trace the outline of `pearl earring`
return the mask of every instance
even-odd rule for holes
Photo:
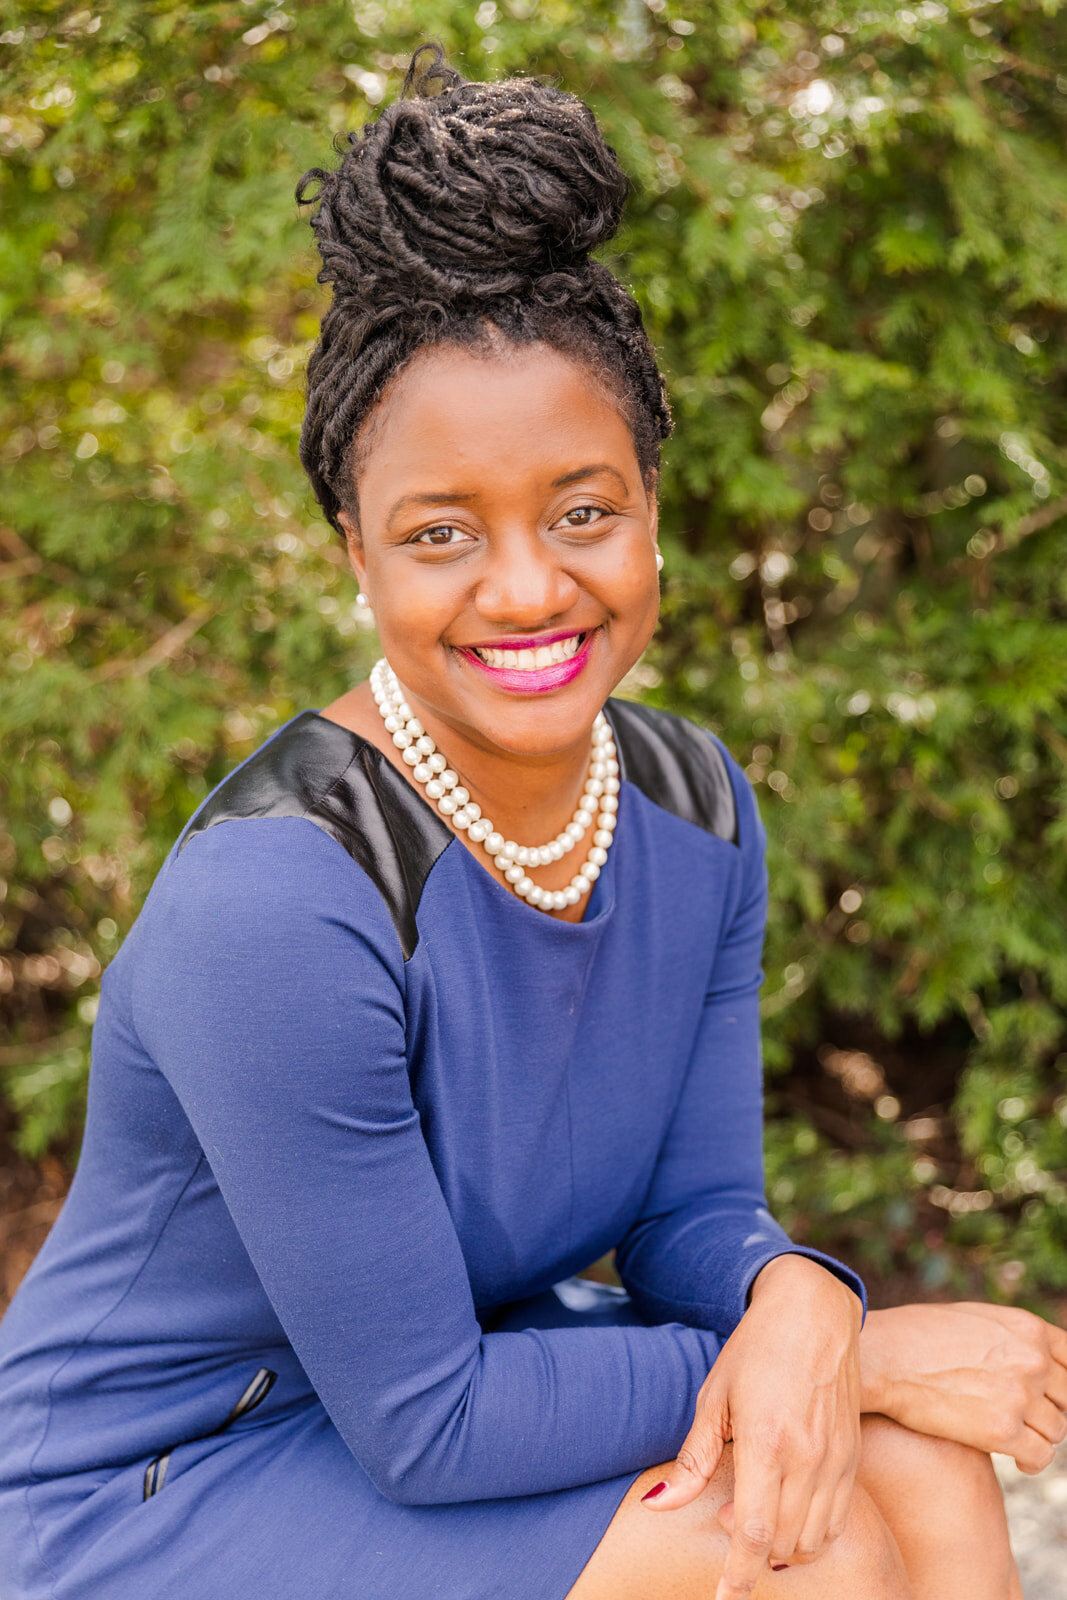
[[[356,595],[355,604],[362,609],[366,610],[370,610],[370,603],[366,594],[361,591]]]
[[[664,558],[661,552],[657,550],[655,556],[656,567],[658,572],[662,571],[664,566]]]

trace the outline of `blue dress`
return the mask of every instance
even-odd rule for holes
[[[675,1454],[690,1425],[700,1385],[742,1313],[753,1276],[774,1256],[797,1249],[768,1214],[763,1197],[758,999],[766,898],[762,831],[751,789],[723,747],[690,723],[615,700],[608,704],[623,774],[615,842],[579,925],[548,918],[502,888],[372,745],[312,711],[291,720],[207,799],[171,851],[101,989],[82,1157],[64,1210],[0,1327],[0,1594],[7,1600],[126,1600],[145,1593],[181,1600],[564,1600],[637,1474]],[[574,1276],[613,1247],[624,1290],[597,1290]],[[857,1290],[848,1268],[806,1249]]]

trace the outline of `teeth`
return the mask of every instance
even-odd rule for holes
[[[504,650],[488,648],[476,648],[474,653],[487,664],[493,668],[517,671],[537,671],[566,661],[576,654],[582,638],[582,634],[575,634],[550,645],[518,650]]]

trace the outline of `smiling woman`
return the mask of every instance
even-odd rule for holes
[[[124,1600],[146,1592],[188,1600],[424,1600],[681,1600],[819,1596],[821,1600],[1011,1600],[1019,1595],[989,1449],[1040,1470],[1067,1429],[1067,1337],[1028,1313],[973,1306],[871,1313],[849,1267],[791,1241],[767,1211],[762,1181],[759,995],[766,903],[763,832],[752,792],[727,750],[698,726],[611,696],[650,639],[658,609],[656,476],[669,416],[635,302],[590,252],[617,226],[627,183],[584,105],[536,83],[464,84],[433,49],[416,54],[403,97],[351,141],[336,172],[319,171],[315,227],[333,297],[311,365],[302,458],[377,617],[384,654],[367,683],[288,722],[208,797],[176,841],[101,990],[83,1152],[67,1204],[0,1330],[0,1588],[5,1600]],[[600,1286],[579,1275],[613,1249],[622,1287]]]

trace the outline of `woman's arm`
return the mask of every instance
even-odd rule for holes
[[[1049,1465],[1067,1433],[1067,1331],[1021,1308],[965,1302],[947,1305],[906,1305],[870,1314],[860,1345],[863,1410],[885,1414],[915,1431],[949,1439],[986,1451],[1011,1454],[1022,1472],[1037,1473]]]
[[[643,1315],[650,1321],[678,1320],[729,1336],[743,1316],[756,1275],[774,1258],[787,1252],[805,1256],[834,1273],[866,1303],[862,1281],[845,1266],[817,1250],[796,1246],[768,1212],[764,1191],[759,989],[767,909],[765,834],[752,790],[729,756],[739,818],[739,868],[725,936],[715,956],[696,1039],[682,1089],[641,1213],[616,1248],[619,1276]]]
[[[767,1212],[762,1170],[762,1086],[758,999],[767,904],[765,837],[751,790],[730,760],[739,817],[739,868],[725,935],[715,958],[686,1079],[640,1216],[615,1252],[620,1276],[645,1316],[679,1318],[730,1336],[699,1395],[692,1427],[649,1507],[665,1513],[700,1495],[717,1467],[726,1440],[734,1444],[735,1500],[724,1512],[732,1539],[717,1600],[749,1594],[767,1565],[818,1554],[845,1525],[859,1453],[860,1378],[859,1333],[866,1307],[863,1285],[846,1267],[817,1251],[798,1249]]]
[[[481,1334],[461,1248],[412,1103],[405,1048],[404,966],[391,923],[376,890],[335,843],[301,818],[221,823],[193,839],[157,883],[138,932],[134,1008],[138,1033],[176,1093],[201,1144],[255,1269],[302,1364],[342,1437],[383,1495],[412,1504],[513,1496],[555,1490],[638,1470],[675,1454],[691,1421],[699,1389],[720,1347],[715,1335],[684,1326],[555,1329]]]

